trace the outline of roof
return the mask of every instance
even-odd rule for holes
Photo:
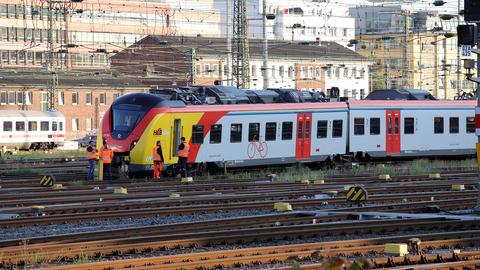
[[[170,108],[170,112],[222,112],[234,112],[257,111],[278,111],[301,110],[305,110],[309,111],[314,110],[340,109],[345,110],[347,109],[347,104],[342,102],[321,102],[317,103],[282,103],[260,104],[247,104],[213,105],[191,105],[181,108]]]
[[[327,42],[323,41],[319,43],[315,42],[297,42],[270,40],[268,42],[268,50],[269,58],[273,58],[286,59],[290,58],[299,59],[326,59],[340,61],[369,61],[368,59],[353,51],[335,42]],[[169,36],[149,35],[138,42],[134,46],[141,44],[151,44],[162,45],[175,48],[186,53],[192,48],[196,48],[196,55],[223,55],[227,53],[227,40],[223,38],[189,37],[177,36]],[[262,58],[263,44],[263,40],[257,39],[249,39],[249,52],[251,58]]]
[[[0,118],[7,117],[63,117],[63,113],[56,111],[31,111],[11,110],[0,110]]]

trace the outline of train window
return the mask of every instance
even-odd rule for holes
[[[437,134],[443,134],[444,132],[444,121],[443,117],[435,117],[434,120],[434,133]]]
[[[63,122],[59,122],[59,131],[63,131]]]
[[[364,135],[365,131],[365,119],[363,118],[354,118],[354,135]]]
[[[395,134],[399,134],[399,119],[397,118],[395,118]]]
[[[49,122],[47,121],[41,121],[40,124],[40,130],[43,131],[49,131]]]
[[[343,120],[333,120],[332,137],[335,138],[342,137],[343,124]]]
[[[37,122],[35,121],[29,121],[28,124],[28,130],[31,131],[36,131],[38,130],[37,126]]]
[[[238,143],[242,141],[242,124],[233,124],[231,125],[230,142],[233,143]]]
[[[25,122],[21,121],[22,122],[18,121],[16,123],[15,121],[16,131],[25,131]]]
[[[3,122],[3,131],[12,131],[13,126],[11,121],[7,121]]]
[[[414,118],[410,118],[412,117],[408,118],[404,118],[404,134],[414,134]]]
[[[317,122],[317,138],[327,138],[327,129],[328,121],[324,120],[322,120]]]
[[[475,133],[475,117],[467,117],[466,120],[466,133]]]
[[[268,122],[267,124],[266,122],[265,133],[265,140],[268,141],[272,141],[276,140],[276,129],[277,123],[273,122]]]
[[[283,122],[282,125],[282,140],[290,140],[292,139],[293,127],[293,122]]]
[[[379,135],[380,133],[380,118],[370,118],[370,135]]]
[[[250,142],[254,141],[258,141],[259,139],[260,124],[258,123],[250,123],[249,126],[248,141]]]
[[[58,125],[57,127],[57,123],[58,122],[54,121],[52,123],[52,131],[57,131]]]
[[[455,133],[459,133],[459,118],[457,117],[450,117],[449,119],[449,123],[450,127],[449,129],[450,133],[455,134]]]
[[[211,126],[210,135],[210,143],[213,144],[217,144],[221,143],[222,131],[222,125],[218,124],[216,124]]]
[[[299,124],[298,122],[297,129],[297,138],[302,138],[303,140],[303,124],[301,121]]]
[[[306,121],[305,124],[305,138],[310,138],[310,134],[311,126],[310,128],[311,123],[310,121]]]
[[[204,140],[204,126],[202,125],[193,125],[192,128],[192,144],[203,144]]]

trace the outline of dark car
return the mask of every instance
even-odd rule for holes
[[[77,140],[80,147],[85,147],[90,143],[88,142],[93,141],[95,145],[97,141],[97,136],[95,135],[90,135],[81,138]]]

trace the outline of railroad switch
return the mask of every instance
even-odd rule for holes
[[[321,185],[325,184],[325,180],[321,179],[319,180],[314,180],[314,184],[317,185]]]
[[[310,184],[310,180],[309,180],[303,179],[305,180],[301,180],[300,183],[305,185],[309,185]]]
[[[441,178],[441,174],[439,173],[430,173],[429,176],[430,179],[439,179]]]
[[[171,198],[179,198],[180,196],[180,194],[178,193],[172,193],[168,196]]]
[[[63,189],[64,188],[62,184],[54,184],[52,187],[52,189]]]
[[[421,241],[419,238],[411,238],[407,240],[410,248],[410,252],[413,254],[417,255],[421,255],[421,251],[420,247]]]
[[[35,216],[44,216],[44,213],[43,212],[45,207],[41,205],[34,205],[32,206],[31,207],[32,215]]]

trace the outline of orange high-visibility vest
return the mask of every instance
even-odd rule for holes
[[[111,164],[113,157],[113,152],[112,150],[108,148],[106,149],[102,148],[101,151],[100,155],[102,159],[104,164]]]
[[[155,146],[152,151],[153,159],[155,161],[162,161],[161,157],[158,153],[158,148],[160,148],[159,146]]]
[[[179,157],[183,157],[187,158],[189,155],[189,144],[185,142],[184,145],[184,149],[178,151],[178,155]]]
[[[98,159],[97,158],[96,148],[92,146],[92,150],[91,152],[87,152],[87,156],[88,160],[94,159]]]

